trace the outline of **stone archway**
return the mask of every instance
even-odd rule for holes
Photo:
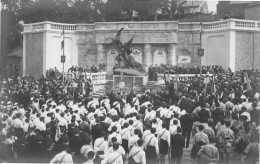
[[[157,49],[154,53],[154,57],[153,55],[154,60],[152,61],[154,61],[153,64],[156,65],[157,63],[158,66],[162,64],[167,64],[167,55],[165,51],[161,49]]]
[[[133,53],[129,54],[133,57],[134,57],[135,61],[141,64],[143,64],[143,55],[141,50],[134,48],[132,49]]]

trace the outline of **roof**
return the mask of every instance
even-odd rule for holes
[[[206,2],[203,0],[199,0],[197,1],[187,1],[183,3],[183,7],[198,7],[204,3]]]
[[[252,2],[250,1],[232,1],[228,4],[239,4],[237,5],[242,4],[247,4]]]
[[[255,7],[260,5],[260,1],[255,1],[253,2],[248,4],[246,7],[247,8]]]
[[[21,46],[17,47],[15,49],[11,50],[11,52],[5,56],[10,57],[22,57],[23,55],[23,47]]]

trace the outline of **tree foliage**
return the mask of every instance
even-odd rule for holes
[[[181,19],[184,17],[181,6],[177,5],[179,0],[1,0],[2,4],[2,28],[2,34],[7,33],[6,38],[2,38],[15,47],[20,44],[19,39],[21,39],[21,35],[19,34],[22,30],[22,23],[26,24],[45,21],[50,21],[64,23],[89,23],[107,21],[105,22],[120,21],[142,21],[165,20],[172,20]]]

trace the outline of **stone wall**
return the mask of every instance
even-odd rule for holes
[[[252,6],[248,8],[245,8],[244,13],[245,11],[245,19],[250,20],[256,20],[260,21],[260,5],[258,4],[259,5]]]
[[[26,70],[25,74],[27,75],[31,75],[39,77],[43,75],[43,37],[43,33],[35,33],[33,34],[27,34],[26,37]]]
[[[190,56],[191,60],[191,62],[190,63],[178,64],[180,65],[189,66],[200,65],[200,56],[198,56],[197,50],[200,46],[199,42],[199,34],[198,32],[194,33],[184,32],[179,32],[177,36],[178,36],[178,43],[176,49],[176,57],[177,63],[180,56]]]
[[[236,70],[248,69],[253,67],[254,62],[254,33],[244,32],[236,32],[236,49],[235,66]]]
[[[254,47],[253,45],[254,49],[254,68],[260,70],[260,33],[254,33]]]
[[[260,22],[234,19],[220,21],[203,23],[201,25],[197,22],[189,23],[169,21],[153,22],[99,22],[92,24],[64,24],[52,22],[42,22],[24,25],[23,39],[24,45],[23,55],[24,74],[31,73],[35,75],[41,76],[45,70],[57,66],[62,69],[60,58],[60,38],[63,27],[65,29],[65,46],[67,62],[65,64],[65,71],[73,65],[84,66],[82,67],[96,65],[104,62],[107,66],[107,73],[112,75],[112,69],[116,63],[115,58],[118,53],[109,43],[108,38],[114,38],[118,30],[124,28],[121,35],[121,40],[124,44],[133,36],[135,36],[133,43],[133,49],[135,53],[131,55],[139,62],[146,66],[164,64],[191,66],[198,65],[221,65],[226,68],[230,67],[233,71],[252,67],[259,68],[260,58]],[[200,46],[200,29],[202,32],[202,47],[204,50],[204,56],[200,57],[197,51]],[[148,66],[144,68],[148,71]],[[185,62],[180,63],[180,61],[189,61]]]

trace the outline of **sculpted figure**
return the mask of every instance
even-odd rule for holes
[[[121,28],[117,33],[116,37],[114,38],[108,38],[113,41],[110,43],[109,44],[116,48],[118,51],[119,52],[117,58],[116,56],[116,61],[117,61],[120,68],[130,68],[138,70],[140,72],[145,72],[144,68],[143,68],[142,64],[139,63],[135,61],[134,57],[130,56],[131,53],[133,53],[132,50],[132,45],[133,39],[135,36],[132,37],[127,43],[123,44],[120,39],[121,33],[124,28]]]

